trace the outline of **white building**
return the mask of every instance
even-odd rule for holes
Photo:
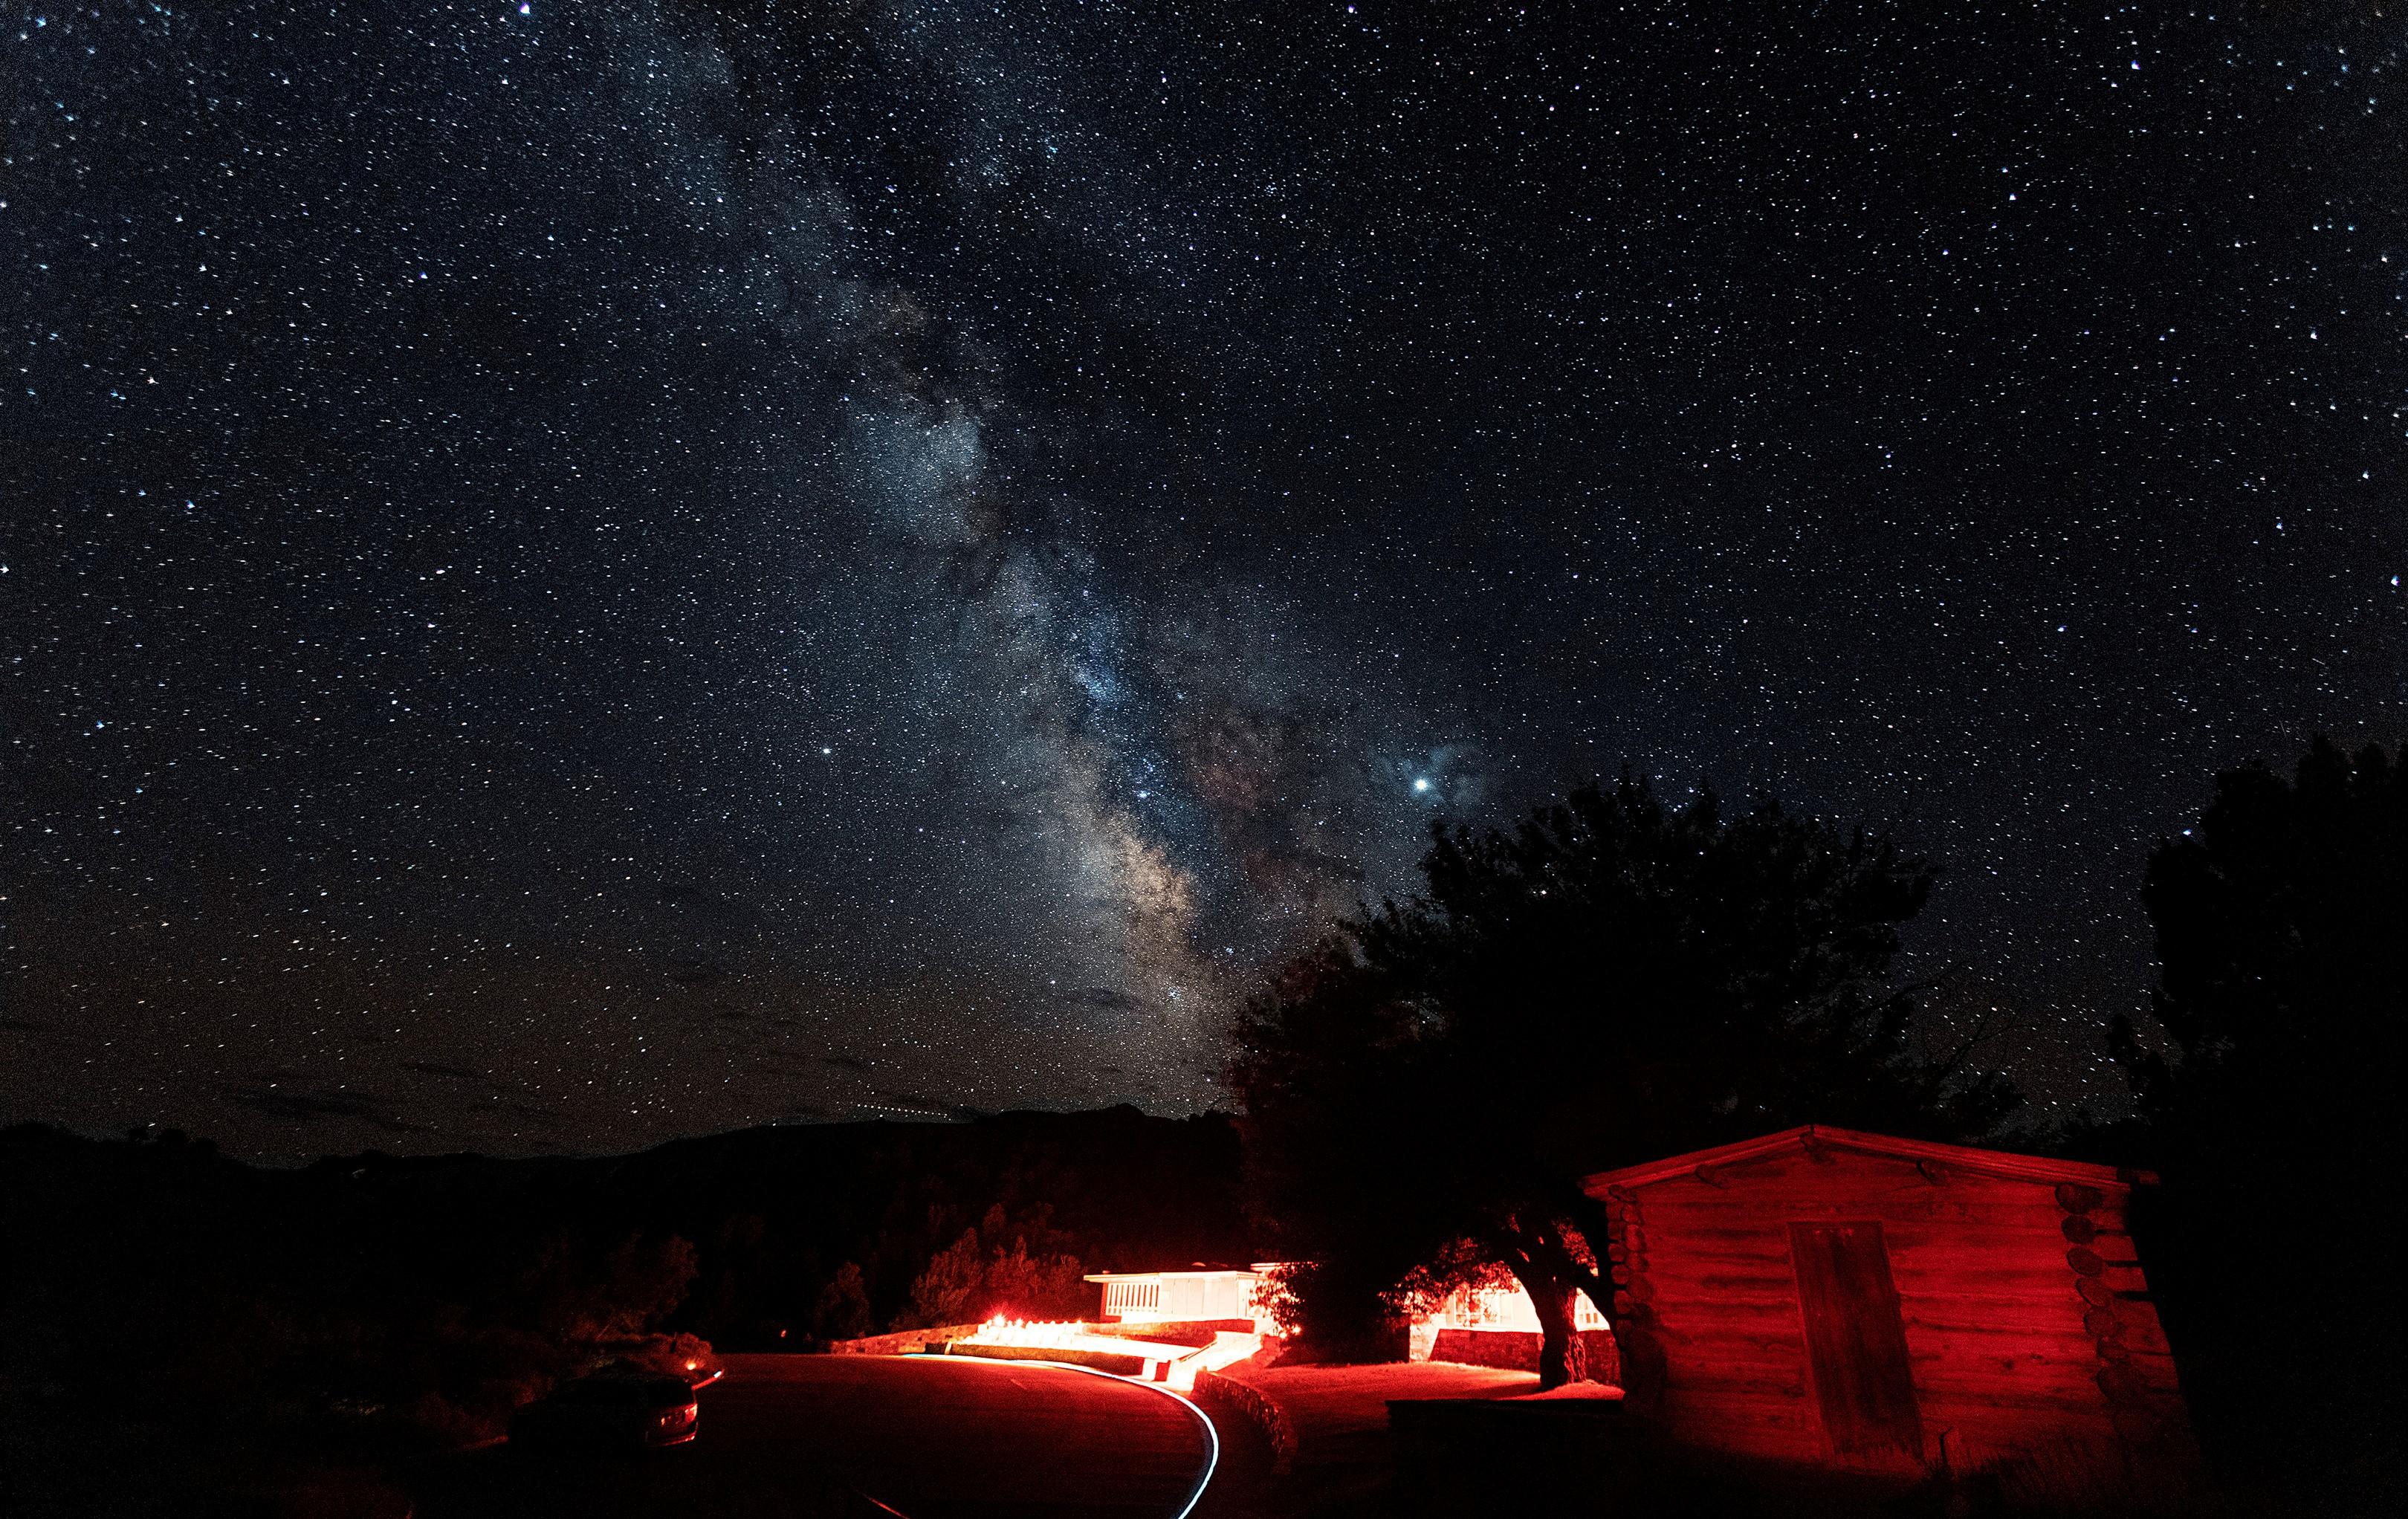
[[[1415,1321],[1410,1327],[1409,1356],[1415,1360],[1430,1359],[1441,1329],[1538,1338],[1543,1333],[1533,1302],[1518,1283],[1496,1287],[1456,1289],[1430,1313]],[[1579,1294],[1574,1301],[1574,1329],[1583,1332],[1608,1329],[1608,1322],[1585,1294]],[[1493,1364],[1484,1359],[1478,1364]]]
[[[1095,1273],[1084,1278],[1102,1286],[1099,1322],[1128,1324],[1249,1320],[1256,1334],[1274,1335],[1283,1332],[1262,1298],[1278,1264],[1265,1262],[1248,1268],[1136,1273]],[[1536,1341],[1541,1331],[1533,1303],[1517,1283],[1496,1287],[1458,1290],[1409,1327],[1409,1355],[1417,1361],[1430,1358],[1444,1329]],[[1582,1331],[1605,1331],[1609,1324],[1584,1294],[1575,1301],[1575,1328]],[[1489,1357],[1506,1354],[1501,1344],[1491,1352],[1477,1342],[1454,1342],[1480,1364],[1505,1364]]]
[[[1087,1275],[1083,1280],[1102,1284],[1101,1323],[1149,1323],[1250,1320],[1257,1333],[1276,1333],[1258,1299],[1258,1291],[1272,1263],[1259,1263],[1250,1268],[1196,1269],[1143,1273],[1102,1273]]]

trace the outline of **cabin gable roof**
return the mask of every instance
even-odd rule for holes
[[[1819,1150],[1858,1153],[1942,1166],[1971,1172],[2042,1183],[2065,1182],[2126,1190],[2136,1184],[2156,1184],[2157,1175],[2145,1171],[1882,1135],[1822,1125],[1807,1125],[1750,1139],[1698,1151],[1584,1177],[1582,1186],[1590,1196],[1601,1196],[1611,1187],[1633,1188],[1712,1169],[1769,1159],[1778,1155]]]

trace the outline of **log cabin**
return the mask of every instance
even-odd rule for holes
[[[2186,1479],[2196,1456],[2175,1371],[2126,1221],[2132,1188],[2155,1182],[2147,1173],[1812,1125],[1588,1177],[1584,1190],[1603,1203],[1622,1375],[1630,1408],[1686,1443],[1743,1455],[1869,1470],[1970,1470],[2020,1460],[2128,1483]]]

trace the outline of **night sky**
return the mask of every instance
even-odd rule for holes
[[[1616,767],[1908,830],[1947,868],[1904,971],[1939,980],[1937,1020],[2005,1010],[1994,1055],[2050,1107],[2118,1093],[2098,1036],[2152,976],[2138,882],[2149,844],[2194,817],[2217,767],[2408,732],[2408,175],[2399,6],[1680,5],[1481,7],[564,3],[25,6],[0,16],[0,656],[1,1119],[184,1126],[236,1152],[611,1150],[746,1125],[1131,1101],[1167,1114],[1210,1105],[1234,1000],[1331,913],[1406,886],[1433,816],[1488,823]]]

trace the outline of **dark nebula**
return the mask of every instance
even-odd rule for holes
[[[1130,1101],[1172,1113],[1208,1103],[1232,999],[1329,913],[1405,886],[1431,817],[1493,822],[1626,758],[1663,779],[1904,827],[1949,871],[1914,945],[1940,1019],[2010,1016],[1995,1053],[2050,1107],[2114,1096],[2099,1033],[2149,982],[2141,862],[2204,801],[2215,767],[2408,725],[2407,228],[2398,7],[1772,5],[1536,7],[675,4],[19,5],[0,21],[0,560],[6,660],[0,1118],[184,1125],[240,1151],[609,1149],[748,1124]]]

